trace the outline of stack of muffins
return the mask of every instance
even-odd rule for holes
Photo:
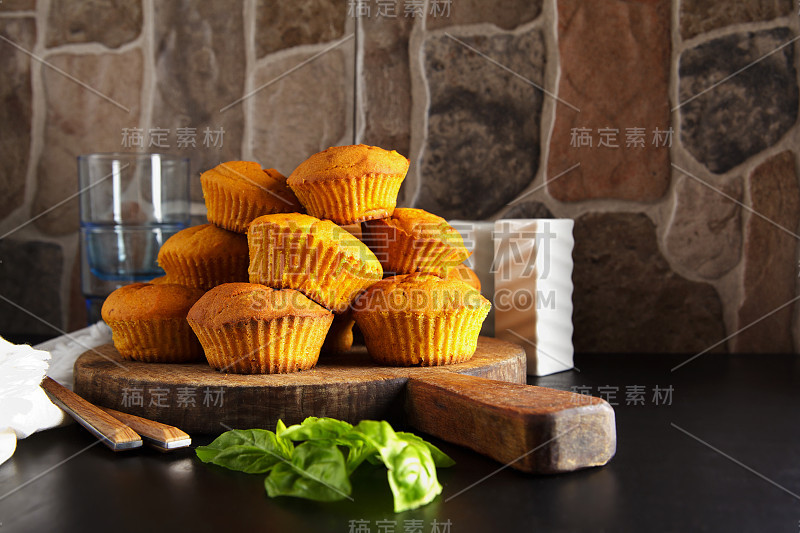
[[[103,317],[112,329],[114,345],[124,357],[147,362],[185,362],[204,359],[219,371],[241,373],[281,373],[313,368],[321,353],[348,352],[353,342],[353,325],[358,324],[372,359],[386,365],[439,365],[467,361],[475,351],[479,331],[491,305],[481,294],[476,275],[462,263],[469,255],[459,234],[444,219],[418,209],[395,209],[397,195],[410,163],[399,153],[368,145],[332,147],[305,160],[286,178],[274,169],[262,169],[258,163],[238,161],[224,163],[200,175],[209,223],[185,229],[164,242],[157,259],[167,275],[149,283],[126,286],[111,294],[103,307]]]

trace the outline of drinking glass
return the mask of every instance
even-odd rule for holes
[[[189,162],[187,158],[155,153],[96,153],[78,156],[81,240],[83,264],[82,289],[87,300],[90,322],[99,319],[99,309],[105,297],[113,289],[126,283],[149,280],[164,273],[157,263],[157,254],[163,242],[176,232],[188,227],[190,219]]]

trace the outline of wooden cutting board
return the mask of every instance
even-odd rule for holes
[[[75,391],[92,403],[179,427],[190,433],[219,433],[232,428],[274,428],[279,418],[288,424],[298,423],[308,416],[332,417],[356,423],[363,419],[383,419],[395,423],[404,421],[425,432],[471,448],[527,472],[562,472],[606,463],[615,452],[616,439],[613,409],[603,400],[562,391],[524,385],[526,378],[525,352],[519,345],[481,336],[474,356],[468,362],[440,367],[389,367],[373,364],[363,345],[342,356],[321,357],[315,369],[288,374],[266,375],[223,374],[204,364],[155,364],[124,360],[110,343],[82,354],[75,363]]]

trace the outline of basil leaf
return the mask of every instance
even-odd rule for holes
[[[344,434],[351,432],[353,426],[346,422],[331,418],[308,417],[300,424],[294,425],[287,428],[282,431],[275,431],[282,437],[297,441],[304,440],[317,440],[328,439],[332,440],[340,438]]]
[[[327,444],[332,446],[337,445],[347,447],[346,468],[349,475],[365,460],[377,453],[374,446],[365,441],[361,433],[353,430],[353,426],[346,422],[331,418],[308,417],[300,424],[294,425],[282,431],[277,431],[279,435],[297,441],[301,440],[314,441]]]
[[[271,431],[258,429],[250,430],[232,430],[224,433],[207,446],[200,446],[196,448],[196,454],[200,460],[206,463],[212,463],[233,470],[249,473],[263,473],[268,471],[279,462],[289,459],[290,455],[284,443]]]
[[[282,455],[286,458],[290,458],[294,450],[294,445],[291,440],[291,439],[283,437],[281,433],[286,430],[286,426],[280,418],[276,425],[276,429],[275,433],[277,437],[277,442],[282,452]]]
[[[373,464],[381,464],[380,460],[377,456],[377,450],[372,444],[362,439],[359,440],[353,439],[350,446],[348,448],[348,452],[346,460],[346,467],[349,475],[353,472],[366,460],[367,460]]]
[[[265,487],[269,496],[295,496],[320,501],[335,501],[349,497],[352,490],[345,464],[344,456],[338,447],[314,441],[308,441],[296,447],[290,462],[281,462],[275,466],[265,480]]]
[[[449,467],[455,465],[455,461],[434,445],[418,436],[412,433],[404,432],[396,432],[396,435],[400,438],[412,442],[426,446],[430,452],[436,467]]]
[[[368,441],[374,445],[388,470],[387,475],[394,498],[394,508],[395,512],[413,509],[428,503],[441,493],[442,488],[437,479],[434,461],[430,450],[426,444],[397,434],[386,421],[363,421],[356,426],[355,430],[363,433]]]
[[[278,421],[275,432],[257,429],[251,430],[233,430],[222,434],[209,445],[197,447],[196,454],[201,461],[248,473],[269,473],[265,480],[265,488],[269,496],[293,496],[322,501],[333,501],[349,498],[352,489],[349,478],[353,471],[365,461],[375,464],[383,463],[387,468],[387,477],[393,494],[395,513],[428,504],[443,490],[436,477],[436,466],[452,466],[453,461],[438,448],[412,433],[397,432],[385,421],[363,421],[355,427],[346,422],[329,418],[309,417],[301,423],[287,428],[282,421]],[[295,447],[294,441],[304,441]]]
[[[388,480],[394,496],[394,512],[399,512],[416,508],[429,503],[441,493],[442,487],[437,479],[435,466],[428,449],[424,446],[408,443],[399,453],[391,455],[386,462],[388,469]]]
[[[367,457],[367,462],[372,465],[375,466],[383,465],[383,462],[379,454],[375,453],[376,454]]]
[[[384,421],[363,420],[353,429],[360,433],[374,445],[382,456],[384,455],[384,450],[391,450],[399,451],[406,445],[397,436],[389,423]]]

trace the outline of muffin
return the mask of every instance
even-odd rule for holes
[[[477,274],[463,263],[462,263],[448,271],[447,276],[448,279],[454,279],[459,280],[471,286],[480,292],[481,288],[480,280]]]
[[[172,284],[135,283],[118,288],[108,296],[101,309],[101,316],[112,331],[112,342],[123,358],[152,363],[179,363],[202,360],[203,354],[201,346],[187,321],[187,314],[190,309],[204,294],[203,290]]]
[[[222,283],[248,281],[247,269],[249,260],[247,238],[243,235],[225,230],[210,224],[204,224],[184,229],[173,235],[163,244],[158,254],[158,263],[165,271],[168,282],[208,290]]]
[[[276,290],[259,284],[241,283],[221,284],[209,291],[198,300],[188,313],[188,321],[201,343],[210,366],[224,372],[249,374],[284,373],[313,368],[317,362],[323,342],[333,319],[333,314],[293,289]]]
[[[352,348],[353,342],[353,329],[355,322],[351,311],[340,314],[335,314],[333,321],[322,346],[321,353],[325,355],[335,355],[348,352]]]
[[[416,272],[426,272],[446,276],[449,270],[461,263],[469,257],[470,253],[465,247],[461,235],[442,218],[420,209],[404,208],[397,208],[390,218],[368,221],[362,224],[362,239],[377,256],[385,272],[393,274],[404,274]]]
[[[300,204],[293,192],[286,186],[286,177],[274,169],[263,169],[257,162],[241,161],[232,161],[221,164],[201,174],[200,179],[207,211],[207,219],[215,225],[233,232],[245,233],[247,226],[254,219],[262,215],[280,212],[295,212],[301,210]]]
[[[298,290],[313,300],[336,313],[341,313],[347,310],[352,301],[365,289],[382,278],[382,268],[375,256],[363,243],[331,221],[318,219],[308,215],[294,213],[265,215],[254,220],[249,227],[247,234],[250,253],[249,276],[250,283],[259,283],[275,288],[290,288]]]
[[[475,351],[481,326],[491,307],[491,303],[473,288],[462,282],[424,273],[416,273],[387,278],[375,284],[359,297],[353,308],[356,322],[363,335],[367,349],[373,360],[383,365],[406,366],[416,365],[427,366],[452,364],[469,360]]]
[[[288,178],[287,182],[309,214],[319,218],[331,220],[340,225],[345,225],[372,219],[384,218],[391,215],[395,208],[398,191],[409,167],[409,160],[395,151],[388,151],[378,147],[362,145],[332,147],[313,155],[297,167]]]

